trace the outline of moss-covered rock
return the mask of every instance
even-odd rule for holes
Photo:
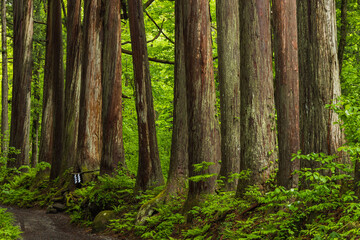
[[[115,219],[116,217],[116,215],[114,211],[108,210],[104,210],[106,211],[101,211],[95,218],[93,222],[92,231],[95,233],[100,232],[106,230],[107,226],[110,222],[110,220]]]

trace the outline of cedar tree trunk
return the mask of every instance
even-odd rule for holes
[[[184,44],[185,53],[187,101],[189,145],[188,144],[189,158],[189,177],[208,176],[200,181],[189,181],[189,190],[186,202],[184,208],[185,212],[201,201],[201,195],[206,194],[213,193],[215,189],[216,172],[220,145],[220,140],[218,131],[218,123],[215,116],[216,112],[215,107],[215,84],[213,70],[212,47],[210,28],[209,0],[194,0],[186,1],[182,0],[182,4],[184,16]],[[207,168],[204,168],[199,171],[195,171],[194,164],[200,164],[204,162],[214,164]]]
[[[292,175],[294,170],[300,170],[300,160],[291,161],[293,154],[300,150],[299,115],[299,83],[298,60],[297,28],[296,9],[296,1],[273,0],[273,5],[274,35],[275,51],[276,86],[275,97],[277,110],[278,128],[279,162],[279,168],[277,178],[278,184],[287,188],[293,188],[298,186],[298,175]]]
[[[148,187],[160,185],[164,183],[159,156],[156,136],[155,121],[155,114],[154,110],[152,92],[149,65],[147,51],[145,30],[143,12],[142,1],[138,0],[129,0],[129,16],[132,47],[136,97],[136,106],[138,118],[139,146],[139,160],[138,171],[135,190],[146,190]]]
[[[98,170],[100,166],[102,143],[101,141],[102,137],[101,119],[102,101],[101,72],[101,38],[102,24],[100,16],[101,12],[101,0],[85,0],[84,23],[84,40],[83,61],[81,77],[80,110],[78,142],[78,148],[79,156],[75,170],[77,171],[90,170]]]
[[[270,1],[258,0],[240,0],[240,30],[241,76],[241,151],[240,157],[241,161],[240,167],[241,171],[246,170],[251,170],[249,178],[239,180],[237,191],[238,196],[242,196],[249,185],[255,185],[259,186],[260,190],[265,190],[265,182],[274,171],[275,167],[275,160],[277,159],[276,142],[273,80],[272,63],[271,37],[270,30]]]
[[[64,133],[64,138],[62,160],[61,173],[65,172],[69,168],[75,166],[78,140],[79,114],[80,95],[81,75],[81,8],[81,0],[68,1],[67,12],[67,46],[66,73],[65,94]]]
[[[240,172],[240,31],[239,0],[217,0],[216,5],[217,12],[218,46],[218,54],[219,58],[218,62],[220,89],[221,123],[221,154],[222,152],[221,163],[220,176],[225,177],[225,190],[236,190],[238,180],[230,178],[231,174]]]
[[[121,13],[120,1],[116,0],[105,0],[105,7],[104,30],[102,66],[102,71],[103,103],[102,107],[103,127],[103,145],[100,169],[100,174],[112,174],[119,164],[125,166],[123,141],[122,132],[122,95],[121,64]]]
[[[297,1],[298,30],[299,52],[300,104],[300,129],[301,149],[303,154],[308,154],[313,152],[318,153],[335,154],[338,147],[342,146],[343,140],[343,136],[339,125],[334,123],[338,120],[338,115],[332,110],[324,106],[330,104],[338,98],[341,93],[339,75],[339,69],[337,53],[337,41],[335,1],[331,0],[318,0],[316,1]],[[321,164],[314,162],[305,160],[301,162],[301,167],[316,168]]]
[[[13,84],[11,121],[10,140],[9,146],[20,150],[20,154],[17,155],[11,154],[10,158],[14,158],[16,160],[9,162],[9,167],[19,167],[22,165],[29,163],[29,155],[30,113],[31,96],[32,56],[33,24],[33,0],[18,0],[13,2],[14,16],[14,51],[13,60],[14,64],[13,69]]]

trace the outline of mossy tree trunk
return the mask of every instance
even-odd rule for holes
[[[272,59],[270,24],[270,1],[256,0],[240,0],[240,30],[241,78],[241,137],[240,170],[251,170],[249,178],[239,180],[237,191],[237,196],[242,196],[245,192],[247,186],[252,185],[260,186],[260,190],[264,190],[266,181],[275,168],[275,160],[277,159],[276,144],[274,91],[273,84]]]
[[[131,39],[132,43],[133,60],[136,97],[136,105],[138,121],[139,147],[139,162],[135,190],[145,190],[152,186],[157,186],[164,183],[159,156],[156,134],[155,123],[155,115],[153,103],[152,91],[146,41],[142,1],[138,0],[130,0],[128,3]]]
[[[298,186],[298,175],[292,175],[294,170],[300,170],[300,160],[291,161],[293,154],[300,150],[299,114],[299,83],[298,60],[297,28],[296,7],[296,1],[273,0],[274,37],[275,49],[275,67],[276,71],[275,88],[275,96],[277,112],[279,156],[279,168],[277,178],[278,184],[287,188],[293,188]]]
[[[338,98],[341,93],[339,75],[339,69],[337,51],[337,41],[335,1],[331,0],[303,1],[298,0],[297,4],[298,28],[299,54],[300,103],[300,129],[301,149],[303,154],[316,153],[335,154],[337,149],[343,142],[343,135],[339,125],[334,123],[338,121],[338,115],[332,110],[324,106],[330,104]],[[305,160],[301,162],[301,167],[314,168],[319,167],[320,163]]]
[[[102,111],[103,139],[103,145],[100,169],[100,174],[112,174],[119,164],[125,165],[123,140],[122,131],[122,95],[121,66],[121,30],[120,1],[116,0],[106,0],[105,3],[104,32],[102,60],[102,77],[103,99]]]
[[[80,95],[81,75],[81,47],[82,43],[81,38],[81,0],[73,0],[68,2],[67,9],[67,42],[66,71],[65,94],[64,133],[64,137],[62,158],[61,173],[65,172],[69,168],[75,166],[78,140],[79,114]]]
[[[220,93],[221,115],[221,154],[222,152],[221,163],[220,176],[225,177],[224,186],[226,190],[236,190],[238,180],[230,178],[231,174],[240,172],[240,31],[239,0],[216,0],[218,39],[218,50],[219,62],[218,67],[219,71]]]
[[[217,164],[219,160],[220,139],[219,136],[218,123],[216,119],[215,100],[215,86],[213,70],[212,47],[210,28],[209,0],[196,0],[186,1],[182,0],[182,4],[184,17],[184,40],[186,75],[187,109],[188,125],[189,177],[209,176],[201,181],[189,181],[189,190],[186,202],[184,208],[185,212],[201,201],[203,194],[209,194],[214,192],[216,176],[208,177],[212,174],[216,174]],[[212,163],[213,165],[196,172],[193,164],[199,164],[205,162]]]
[[[11,154],[10,157],[16,159],[8,164],[9,167],[18,167],[29,164],[29,151],[30,145],[29,141],[30,127],[31,82],[32,70],[32,51],[33,29],[33,0],[18,0],[13,2],[14,16],[14,47],[13,60],[14,64],[13,69],[13,83],[12,104],[10,138],[9,146],[20,150],[20,154],[17,155]]]

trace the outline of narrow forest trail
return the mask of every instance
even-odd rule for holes
[[[20,226],[23,233],[22,236],[24,240],[111,240],[116,238],[108,236],[101,236],[92,234],[86,229],[77,227],[70,223],[70,219],[67,215],[62,213],[54,214],[46,214],[45,210],[33,209],[24,209],[12,207],[4,206],[0,205],[1,208],[6,208],[8,212],[12,212],[16,220],[16,224]]]

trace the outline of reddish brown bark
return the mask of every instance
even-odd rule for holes
[[[78,136],[78,150],[79,156],[75,170],[95,170],[99,169],[101,157],[101,150],[102,146],[101,142],[102,136],[101,118],[102,102],[101,73],[101,40],[102,23],[100,15],[101,13],[101,0],[85,0],[84,23],[84,35],[83,60],[81,82],[80,105],[79,131]]]
[[[64,129],[64,138],[62,160],[61,173],[62,173],[69,168],[75,166],[76,158],[78,136],[79,118],[80,91],[81,77],[81,30],[80,26],[81,22],[81,0],[68,1],[67,10],[67,47],[66,70],[65,98]]]
[[[10,157],[16,159],[8,164],[9,167],[18,167],[29,162],[29,145],[30,123],[30,104],[31,100],[30,96],[31,90],[31,78],[32,72],[31,68],[32,58],[32,47],[33,25],[33,0],[19,0],[13,2],[14,16],[14,55],[13,60],[14,64],[13,71],[12,115],[11,119],[10,142],[9,146],[20,150],[20,154],[17,155],[11,154]]]
[[[184,17],[184,44],[185,53],[187,101],[189,143],[188,147],[189,155],[189,177],[194,177],[205,174],[216,174],[217,163],[220,151],[220,141],[218,131],[218,123],[215,117],[215,85],[213,71],[212,46],[211,41],[210,25],[209,4],[208,0],[191,0],[182,2]],[[199,181],[189,181],[189,190],[184,209],[189,210],[200,201],[202,194],[206,194],[214,192],[215,181],[216,177],[215,176]],[[194,171],[194,164],[199,164],[203,162],[208,162],[215,164],[198,172]]]
[[[260,190],[265,190],[265,182],[275,170],[275,160],[277,159],[276,144],[275,119],[275,111],[272,64],[271,36],[270,31],[270,5],[269,1],[257,0],[240,0],[240,31],[241,75],[241,141],[240,170],[251,170],[249,178],[239,180],[237,191],[238,196],[242,196],[246,190],[246,186],[253,185],[259,186]]]
[[[291,173],[295,170],[300,170],[300,160],[291,161],[293,154],[300,150],[299,115],[299,84],[298,61],[297,27],[296,10],[296,1],[291,1],[273,0],[273,17],[275,25],[274,28],[275,34],[274,38],[275,46],[276,88],[275,97],[277,110],[279,158],[279,168],[277,177],[279,185],[289,188],[297,187],[298,183],[298,176]]]
[[[145,190],[150,186],[160,185],[164,183],[160,162],[156,137],[155,120],[150,74],[148,57],[147,52],[146,39],[143,12],[142,1],[138,0],[131,0],[129,3],[129,14],[130,28],[132,44],[133,58],[134,74],[136,94],[136,105],[138,120],[139,144],[139,160],[138,171],[135,190]]]
[[[122,133],[122,95],[121,66],[121,30],[120,1],[116,0],[105,0],[105,7],[104,30],[104,36],[102,62],[102,76],[103,98],[102,112],[103,120],[103,143],[102,156],[100,170],[100,174],[111,174],[117,168],[120,163],[123,167],[125,165],[123,140]]]
[[[63,89],[64,81],[63,77],[62,40],[61,6],[61,0],[48,0],[47,33],[46,56],[45,63],[45,67],[43,108],[42,135],[40,151],[40,161],[45,161],[51,163],[50,179],[55,179],[58,175],[60,170],[62,149],[63,119],[64,110],[63,106]]]

